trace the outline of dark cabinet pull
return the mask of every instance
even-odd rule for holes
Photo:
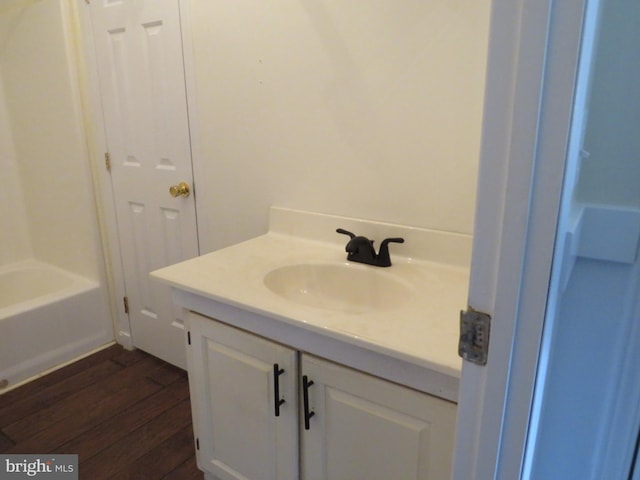
[[[279,376],[285,372],[285,370],[280,368],[276,362],[273,366],[274,382],[274,395],[275,415],[277,418],[280,414],[280,406],[285,403],[285,400],[280,398],[279,383]]]
[[[308,378],[305,374],[302,379],[303,379],[303,396],[304,418],[304,427],[306,431],[310,429],[309,419],[315,415],[315,412],[309,410],[309,398],[308,391],[309,387],[315,383],[312,381],[308,380]]]

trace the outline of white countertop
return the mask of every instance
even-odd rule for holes
[[[469,268],[391,255],[393,266],[384,268],[358,264],[358,268],[378,269],[381,275],[392,275],[411,287],[411,295],[407,302],[391,309],[352,314],[298,304],[280,297],[265,286],[263,280],[267,273],[279,267],[304,263],[347,264],[344,248],[332,243],[319,242],[274,232],[270,233],[236,245],[152,272],[153,277],[179,290],[213,303],[238,308],[267,319],[279,328],[290,326],[312,334],[338,340],[341,345],[360,347],[355,350],[374,353],[389,361],[396,360],[455,380],[455,393],[442,395],[449,398],[457,395],[457,382],[460,376],[461,361],[457,353],[459,329],[459,311],[466,306]]]

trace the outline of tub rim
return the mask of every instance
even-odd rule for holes
[[[52,270],[60,275],[71,279],[71,283],[66,286],[38,296],[2,307],[0,307],[0,321],[23,312],[36,309],[48,304],[60,301],[73,294],[81,293],[90,290],[99,286],[98,282],[87,278],[49,263],[35,259],[26,259],[20,261],[0,266],[0,276],[12,272],[32,269],[33,270]]]

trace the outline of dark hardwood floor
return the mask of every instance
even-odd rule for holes
[[[186,372],[140,351],[127,351],[117,344],[0,396],[0,453],[79,454],[79,478],[89,480],[115,479],[174,480],[202,479],[203,475],[196,467],[188,385]]]

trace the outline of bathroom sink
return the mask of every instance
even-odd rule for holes
[[[307,306],[353,314],[365,313],[376,310],[386,310],[398,307],[407,302],[411,295],[411,288],[405,283],[385,269],[348,263],[340,264],[318,264],[309,263],[289,265],[277,268],[264,275],[264,283],[267,288],[284,299]]]

